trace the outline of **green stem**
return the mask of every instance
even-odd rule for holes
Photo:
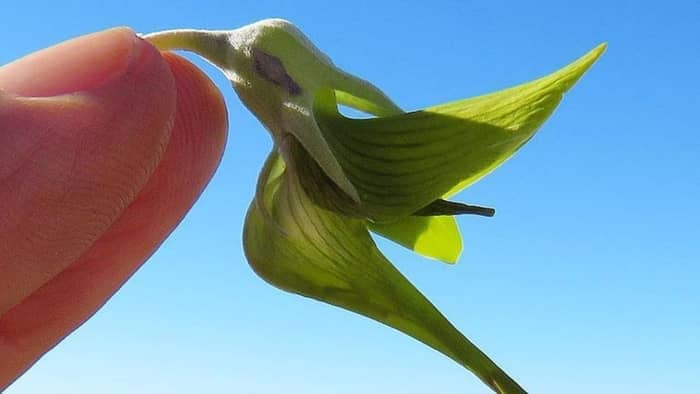
[[[188,29],[176,29],[143,35],[142,37],[161,50],[185,50],[194,52],[218,67],[224,69],[226,68],[226,57],[231,52],[228,33],[224,31],[212,31]]]

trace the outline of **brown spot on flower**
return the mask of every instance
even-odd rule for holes
[[[282,62],[279,58],[269,54],[257,48],[253,48],[252,53],[254,61],[254,66],[255,70],[261,77],[286,90],[291,95],[299,95],[302,91],[301,87],[289,76]]]

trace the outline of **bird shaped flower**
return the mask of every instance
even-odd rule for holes
[[[263,167],[244,225],[243,243],[246,256],[255,273],[274,286],[364,315],[412,336],[469,369],[496,393],[525,393],[523,389],[463,335],[381,254],[370,234],[375,232],[424,256],[450,263],[456,262],[463,246],[454,215],[469,214],[493,216],[494,210],[447,200],[448,198],[491,172],[524,145],[554,110],[564,94],[606,49],[604,43],[569,65],[545,77],[498,92],[406,113],[373,85],[338,68],[291,22],[270,18],[232,31],[174,30],[144,36],[161,50],[185,49],[197,53],[222,70],[241,99],[269,131],[275,144]],[[375,116],[367,119],[351,119],[338,112],[341,104]]]

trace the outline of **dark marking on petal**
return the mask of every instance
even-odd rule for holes
[[[300,86],[289,76],[282,62],[279,58],[269,54],[257,48],[253,48],[252,52],[255,70],[261,77],[286,90],[289,94],[294,96],[301,94],[302,90]]]
[[[464,204],[459,202],[455,202],[441,199],[438,199],[413,214],[415,216],[447,216],[469,214],[491,217],[495,215],[495,210],[492,208]]]

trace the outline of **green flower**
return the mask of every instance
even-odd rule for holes
[[[563,95],[606,49],[604,43],[557,72],[531,82],[491,94],[406,113],[374,86],[339,69],[292,24],[275,18],[230,31],[173,30],[145,36],[162,50],[183,49],[199,53],[223,71],[246,106],[256,115],[272,135],[274,146],[259,177],[256,194],[248,212],[243,234],[245,253],[253,269],[265,280],[282,289],[336,305],[374,319],[403,332],[440,351],[474,373],[497,393],[522,393],[526,392],[450,323],[379,251],[369,232],[386,237],[425,256],[452,263],[457,260],[463,245],[453,214],[493,215],[493,210],[445,200],[492,171],[526,143],[557,106]],[[370,119],[349,119],[338,112],[339,103],[376,116]]]

